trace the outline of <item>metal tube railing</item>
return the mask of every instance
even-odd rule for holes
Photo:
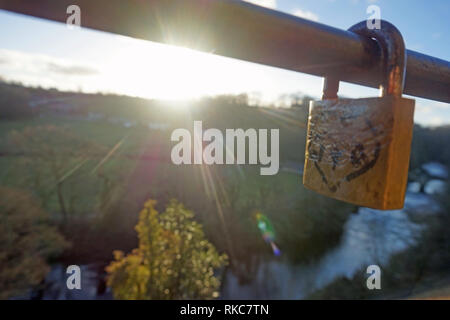
[[[184,46],[220,55],[323,77],[327,76],[336,76],[343,81],[376,88],[382,80],[382,68],[379,48],[375,40],[365,39],[353,33],[236,0],[57,0],[0,0],[0,9],[16,12],[56,21],[65,22],[67,18],[66,10],[69,5],[76,4],[80,6],[82,15],[82,26],[95,29],[147,40]],[[407,50],[407,65],[404,94],[446,102],[450,102],[450,62],[413,51]],[[350,25],[358,21],[349,21]]]

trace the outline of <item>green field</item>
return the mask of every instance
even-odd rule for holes
[[[30,113],[20,104],[9,110],[11,115],[0,120],[0,185],[5,195],[22,195],[7,200],[8,205],[20,211],[23,204],[15,201],[32,196],[37,205],[50,215],[51,221],[71,244],[57,259],[71,263],[109,263],[114,249],[129,252],[137,246],[135,226],[144,204],[149,199],[157,200],[156,210],[162,212],[171,199],[176,199],[195,213],[194,219],[200,223],[208,240],[222,253],[226,253],[230,259],[230,267],[242,282],[250,281],[260,261],[270,259],[281,259],[294,264],[313,261],[338,244],[347,218],[357,207],[319,195],[303,187],[301,170],[304,159],[307,112],[305,106],[288,109],[254,108],[233,97],[220,97],[201,100],[187,108],[178,108],[166,103],[126,97],[94,95],[53,93],[61,102],[49,102]],[[280,170],[276,176],[261,176],[259,165],[174,165],[170,158],[171,150],[175,143],[170,140],[172,131],[177,128],[185,128],[192,132],[194,120],[201,120],[204,128],[216,128],[223,131],[228,128],[280,129]],[[449,128],[427,128],[415,127],[410,169],[414,170],[430,160],[450,164],[450,154],[443,144],[450,132]],[[258,229],[257,213],[263,214],[273,227],[274,240],[282,253],[282,257],[276,257]],[[15,110],[21,110],[20,115],[15,115]]]
[[[170,160],[171,143],[170,134],[174,128],[185,128],[191,131],[194,120],[202,120],[204,128],[217,128],[221,130],[228,128],[280,128],[280,168],[287,163],[303,163],[306,115],[304,110],[284,110],[261,109],[220,100],[206,101],[186,109],[178,109],[159,103],[124,97],[83,96],[69,101],[80,107],[76,114],[55,115],[44,107],[32,118],[0,121],[1,150],[3,155],[0,159],[0,185],[28,190],[42,201],[42,205],[58,221],[63,221],[67,236],[78,243],[86,242],[92,245],[92,238],[96,238],[100,229],[108,228],[110,235],[121,234],[124,241],[93,241],[101,244],[102,257],[109,257],[114,246],[129,250],[135,242],[134,228],[139,210],[148,198],[156,199],[162,208],[171,198],[176,198],[196,213],[196,219],[204,225],[206,234],[220,250],[233,253],[236,259],[248,260],[250,255],[271,254],[270,249],[263,241],[256,226],[255,212],[261,212],[271,219],[277,231],[277,240],[289,257],[295,260],[309,259],[336,243],[350,206],[315,195],[302,187],[300,172],[281,170],[276,176],[260,176],[258,165],[215,165],[211,166],[189,165],[174,166]],[[14,131],[20,134],[27,131],[37,142],[30,146],[25,143],[25,149],[14,143]],[[71,254],[91,260],[82,244],[72,247]],[[80,241],[75,224],[89,225],[82,237],[89,236],[89,240]],[[147,123],[165,123],[165,130],[151,130]],[[56,157],[61,168],[55,178],[51,165]],[[87,116],[91,112],[104,113],[102,119],[90,120]],[[59,185],[67,215],[61,217],[62,206],[57,187],[62,178]],[[320,225],[325,216],[336,224]],[[56,133],[45,133],[48,126],[56,127]],[[119,122],[126,120],[134,124],[128,128]],[[317,246],[309,247],[305,244],[313,238]],[[55,153],[55,157],[46,157],[46,153]],[[329,241],[321,240],[327,234]],[[331,213],[329,207],[337,207]]]

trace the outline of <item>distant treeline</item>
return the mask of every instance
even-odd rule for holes
[[[423,127],[419,125],[415,125],[413,136],[412,152],[411,155],[410,169],[414,169],[429,161],[435,161],[440,162],[450,167],[450,150],[449,146],[450,136],[450,125],[435,127]]]
[[[35,116],[45,112],[50,113],[54,112],[58,99],[74,107],[69,111],[73,115],[99,114],[106,118],[122,118],[146,124],[150,121],[167,123],[173,126],[180,126],[180,120],[173,116],[174,103],[110,94],[89,94],[70,92],[61,92],[55,89],[32,88],[13,83],[0,82],[0,120],[17,120]],[[248,94],[232,95],[221,95],[213,97],[206,97],[195,102],[190,108],[190,114],[192,119],[205,121],[210,127],[222,129],[232,124],[237,128],[271,128],[280,127],[281,144],[297,145],[295,149],[300,150],[304,145],[304,129],[307,119],[308,105],[312,97],[303,96],[299,93],[280,96],[281,101],[289,101],[292,106],[290,114],[283,115],[283,111],[271,115],[264,107],[264,112],[256,113],[253,108],[249,108],[249,98]],[[450,150],[447,146],[450,139],[450,126],[426,127],[415,125],[410,168],[414,169],[429,161],[438,161],[450,166]],[[296,152],[293,160],[303,161],[300,152]],[[283,130],[290,136],[283,138]],[[281,146],[282,151],[292,149]],[[295,134],[295,129],[302,134]]]

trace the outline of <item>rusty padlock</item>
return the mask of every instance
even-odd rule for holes
[[[377,40],[382,50],[386,69],[385,80],[380,87],[382,97],[354,99],[338,99],[339,80],[334,78],[326,78],[324,84],[324,93],[322,101],[312,101],[310,105],[303,180],[305,187],[330,197],[362,206],[385,210],[403,208],[406,189],[412,138],[415,100],[402,97],[406,59],[406,52],[403,39],[396,27],[383,20],[381,29],[368,30],[365,21],[350,27],[349,31]]]

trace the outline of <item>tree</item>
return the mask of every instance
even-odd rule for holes
[[[68,245],[57,229],[49,224],[46,212],[42,210],[36,200],[28,194],[18,190],[0,187],[0,299],[5,299],[20,294],[30,287],[38,284],[43,280],[49,269],[46,260],[61,253]]]
[[[55,196],[62,218],[63,224],[65,224],[74,211],[73,205],[80,196],[76,191],[78,191],[86,189],[85,183],[81,184],[78,190],[74,190],[77,186],[74,182],[75,178],[81,174],[81,168],[90,160],[95,152],[105,152],[100,146],[95,145],[91,142],[81,138],[62,127],[47,125],[48,126],[27,127],[21,131],[13,131],[9,136],[9,142],[11,150],[20,155],[19,162],[24,172],[30,173],[23,175],[24,179],[23,184],[31,187],[41,200],[45,209],[50,210],[49,205]]]
[[[28,88],[13,85],[9,84],[3,84],[0,78],[0,120],[4,120],[7,119],[11,120],[29,117],[32,115],[32,108],[28,105],[31,99],[31,95]]]
[[[115,298],[120,299],[209,299],[218,297],[218,289],[221,281],[214,275],[215,269],[225,266],[227,262],[227,255],[219,255],[214,246],[206,239],[201,225],[193,220],[194,214],[175,200],[171,201],[162,214],[158,213],[155,208],[156,201],[148,200],[140,214],[139,221],[136,227],[139,240],[139,246],[126,256],[120,251],[114,251],[115,260],[105,269],[108,273],[107,285],[112,288]]]

